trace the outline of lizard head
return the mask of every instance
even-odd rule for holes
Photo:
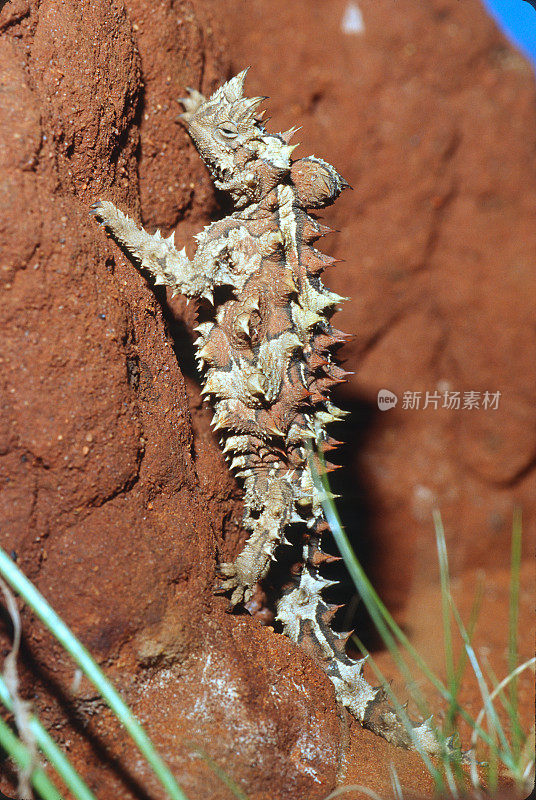
[[[208,100],[195,90],[189,90],[190,96],[182,100],[186,112],[181,115],[200,154],[211,173],[216,187],[231,194],[236,207],[242,207],[248,203],[258,201],[287,175],[291,168],[290,156],[294,147],[288,145],[282,135],[267,133],[256,112],[265,97],[246,98],[242,95],[247,68],[223,85]]]

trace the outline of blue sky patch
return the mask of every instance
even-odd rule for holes
[[[532,62],[536,67],[536,0],[499,0],[483,0],[484,5],[506,35]]]

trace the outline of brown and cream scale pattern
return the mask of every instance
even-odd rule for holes
[[[174,292],[202,300],[208,320],[198,325],[197,356],[203,372],[203,393],[214,401],[214,425],[235,474],[243,481],[245,496],[244,524],[250,535],[236,561],[219,565],[224,579],[219,589],[230,591],[232,606],[250,599],[255,584],[267,574],[278,546],[286,543],[285,530],[291,522],[307,523],[303,546],[303,567],[296,585],[287,590],[278,602],[278,618],[287,636],[308,650],[324,668],[334,684],[338,699],[366,726],[398,745],[408,747],[417,742],[432,753],[440,746],[428,723],[415,724],[411,736],[387,702],[383,690],[371,687],[363,677],[363,661],[352,661],[345,652],[346,635],[336,635],[329,626],[336,609],[325,602],[321,592],[331,583],[320,576],[319,567],[331,558],[321,552],[321,535],[327,527],[322,508],[323,495],[310,469],[315,452],[324,452],[338,444],[326,433],[326,425],[344,416],[329,400],[330,387],[345,380],[346,373],[332,361],[332,350],[347,339],[329,320],[341,297],[325,288],[319,274],[334,261],[314,248],[315,241],[330,230],[306,212],[332,204],[347,185],[333,167],[315,156],[292,161],[290,140],[296,129],[280,134],[267,133],[257,110],[264,97],[247,98],[242,95],[246,70],[219,88],[209,99],[192,89],[183,101],[185,112],[182,117],[218,188],[231,194],[236,212],[206,227],[196,238],[199,245],[192,261],[174,247],[174,236],[149,235],[109,201],[102,200],[92,205],[92,212],[156,283],[169,285]]]

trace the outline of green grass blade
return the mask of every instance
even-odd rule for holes
[[[25,769],[29,766],[31,758],[29,751],[12,731],[5,721],[0,716],[0,746],[8,753],[19,768]],[[38,767],[32,771],[30,779],[35,789],[41,796],[45,800],[61,800],[63,799],[42,768]]]
[[[492,795],[496,793],[498,784],[499,768],[499,763],[498,752],[499,750],[497,732],[492,726],[491,729],[491,734],[496,746],[492,748],[488,748],[487,761],[487,770],[486,774],[487,784],[489,788],[489,791]]]
[[[534,723],[528,735],[524,746],[520,755],[520,761],[521,779],[523,786],[529,789],[530,785],[534,786],[535,761],[534,756],[536,748],[536,728]]]
[[[506,686],[514,680],[524,671],[529,668],[535,668],[536,664],[536,657],[533,657],[517,667],[499,683],[495,686],[489,697],[490,702],[493,702],[496,697],[501,695]],[[519,755],[514,763],[514,768],[510,768],[514,776],[517,781],[524,781],[523,774],[525,768],[523,765],[525,752],[528,743],[529,750],[530,748],[529,737],[522,732],[524,741]],[[476,719],[476,723],[480,724],[487,710],[486,704],[484,704]],[[476,745],[476,731],[473,731],[472,746]]]
[[[445,724],[446,733],[451,733],[456,730],[455,722],[460,708],[458,697],[467,660],[467,650],[463,647],[457,666],[454,665],[453,644],[451,618],[453,601],[451,591],[447,549],[444,529],[439,511],[434,509],[433,516],[439,565],[445,653],[448,688],[452,699],[448,706]],[[472,606],[467,634],[468,641],[472,646],[472,640],[483,595],[483,585],[480,581]]]
[[[88,652],[38,591],[11,560],[2,548],[0,548],[0,573],[23,598],[61,644],[66,649],[88,678],[97,688],[107,704],[122,723],[153,770],[155,775],[173,800],[187,800],[172,774],[156,751],[146,732]]]
[[[509,718],[512,738],[512,750],[515,761],[518,762],[521,751],[525,741],[525,736],[519,718],[518,707],[513,709],[510,696],[507,697],[503,689],[508,684],[512,682],[517,682],[517,676],[519,673],[514,670],[510,673],[507,680],[500,683],[487,657],[482,659],[487,676],[493,687],[493,691],[490,695],[491,700],[498,697]],[[514,743],[517,739],[519,745],[518,749],[514,748]]]
[[[484,583],[482,578],[479,578],[475,594],[470,613],[467,629],[469,640],[473,641],[474,634],[484,595]],[[457,700],[468,660],[467,651],[462,647],[456,667],[455,680],[452,688],[453,696]],[[449,705],[447,717],[447,724],[450,729],[455,730],[458,713],[457,708],[458,702],[454,705]]]
[[[211,770],[227,787],[234,796],[239,800],[249,800],[248,796],[241,790],[233,779],[229,777],[226,773],[202,748],[195,744],[189,743],[188,745],[192,750],[198,754]]]
[[[447,687],[452,700],[448,703],[445,730],[446,735],[455,731],[454,724],[460,706],[458,699],[461,681],[457,680],[457,672],[455,667],[451,621],[451,603],[452,605],[449,567],[445,535],[441,517],[439,510],[433,510],[433,519],[436,536],[436,547],[438,555],[440,578],[440,587],[442,610],[443,633]],[[445,769],[449,787],[453,796],[458,796],[455,780],[448,762]],[[463,772],[460,764],[457,764],[457,778],[463,787]]]
[[[393,793],[395,800],[403,800],[403,793],[398,774],[395,767],[392,761],[389,766],[390,768],[390,775],[391,785]]]
[[[421,715],[425,719],[430,716],[430,711],[427,703],[416,684],[414,676],[401,654],[394,637],[389,629],[386,618],[387,614],[394,626],[395,624],[372,587],[355,555],[338,517],[331,516],[328,520],[338,547],[357,589],[361,596],[374,623],[400,672],[403,676],[409,691],[415,701]],[[411,725],[401,706],[398,702],[388,686],[385,686],[390,698],[403,721],[407,720],[406,728],[411,732]],[[433,774],[436,772],[431,762],[426,764]]]
[[[503,748],[501,755],[502,760],[511,770],[515,769],[515,765],[510,748],[498,716],[493,705],[488,688],[481,669],[478,660],[469,640],[464,624],[454,603],[452,603],[452,610],[464,642],[470,662],[478,682],[490,728],[497,736]],[[496,744],[491,750],[497,750]]]
[[[510,587],[509,598],[509,625],[508,664],[509,672],[513,673],[518,662],[518,626],[521,556],[522,530],[522,517],[520,507],[515,507],[512,530],[511,549]],[[514,758],[518,758],[523,745],[521,726],[519,721],[518,706],[517,680],[513,679],[510,684],[509,689],[510,723],[512,735],[512,747]]]
[[[493,750],[488,753],[488,770],[487,781],[491,792],[496,791],[499,773],[499,769],[498,746]],[[484,656],[482,660],[483,667],[486,672],[488,680],[495,689],[498,683],[490,664]],[[497,694],[501,701],[506,701],[506,708],[509,704],[502,691]],[[493,729],[490,730],[496,743],[497,741],[497,736]],[[490,700],[493,700],[493,691],[490,695]]]
[[[400,654],[397,646],[394,637],[405,647],[418,666],[443,696],[448,692],[443,685],[429,669],[419,654],[413,647],[406,636],[393,619],[368,579],[349,541],[335,506],[329,495],[329,485],[325,476],[320,476],[313,461],[311,459],[311,471],[318,488],[326,494],[322,502],[324,513],[342,558],[358,592],[381,635],[386,645],[392,653],[401,671],[407,674],[407,665],[400,661]],[[410,675],[410,683],[414,682]]]
[[[410,669],[401,654],[395,639],[399,631],[398,626],[394,627],[394,622],[372,586],[355,554],[342,525],[335,506],[330,497],[329,485],[326,476],[320,476],[311,458],[311,471],[318,489],[324,494],[323,507],[326,519],[331,529],[338,548],[356,588],[385,644],[409,687],[413,687],[412,695],[417,703],[420,713],[425,717],[429,716],[429,710],[421,693],[419,692]],[[390,626],[394,634],[391,633]]]
[[[434,525],[436,532],[436,543],[439,561],[443,630],[447,684],[448,689],[453,697],[455,698],[457,694],[456,677],[454,663],[451,623],[450,594],[450,582],[447,551],[444,530],[440,514],[438,510],[434,510],[433,515]]]
[[[31,716],[30,727],[39,748],[64,782],[78,800],[96,800],[94,795],[76,771],[70,762],[51,737],[35,715]],[[12,699],[4,681],[0,676],[0,700],[8,710],[12,711]]]

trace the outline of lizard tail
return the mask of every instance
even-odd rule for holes
[[[332,630],[330,624],[339,606],[326,603],[321,591],[337,582],[324,579],[319,572],[318,566],[331,558],[321,551],[320,544],[322,534],[328,527],[324,519],[317,518],[308,542],[304,547],[304,565],[297,584],[289,588],[278,603],[277,618],[282,624],[284,633],[303,648],[321,665],[334,685],[337,699],[368,729],[395,745],[407,749],[417,747],[434,756],[444,752],[445,745],[441,743],[431,725],[431,719],[421,722],[401,718],[395,709],[389,704],[388,695],[384,687],[372,687],[363,676],[366,658],[355,660],[349,657],[346,651],[346,643],[353,631],[338,633]],[[452,737],[446,741],[446,749],[456,753]]]

